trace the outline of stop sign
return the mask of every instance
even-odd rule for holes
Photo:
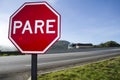
[[[11,41],[18,49],[19,50],[23,53],[34,53],[32,54],[41,53],[45,53],[48,49],[49,48],[60,38],[60,14],[53,9],[48,3],[44,2],[28,2],[24,4],[10,17],[9,31],[9,35],[8,37]]]

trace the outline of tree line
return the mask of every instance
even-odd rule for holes
[[[102,43],[98,45],[94,45],[94,47],[101,47],[99,48],[106,47],[120,47],[120,44],[114,41],[108,41],[103,43]]]

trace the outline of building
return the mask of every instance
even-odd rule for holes
[[[82,43],[73,43],[69,45],[69,49],[78,48],[76,49],[83,48],[89,48],[93,47],[93,44],[89,43],[84,44]]]

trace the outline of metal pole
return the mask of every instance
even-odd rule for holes
[[[31,67],[32,65],[31,70],[31,80],[37,80],[37,54],[33,54],[30,56],[32,56],[31,63]]]

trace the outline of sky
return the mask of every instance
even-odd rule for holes
[[[112,40],[117,42],[120,43],[120,0],[44,0],[46,1],[58,12],[61,14],[61,36],[60,40],[66,40],[73,43],[87,43],[100,44],[100,43]],[[8,39],[9,18],[20,6],[26,2],[31,2],[42,1],[40,0],[1,0],[0,3],[0,46],[14,47],[13,46],[13,45]]]

